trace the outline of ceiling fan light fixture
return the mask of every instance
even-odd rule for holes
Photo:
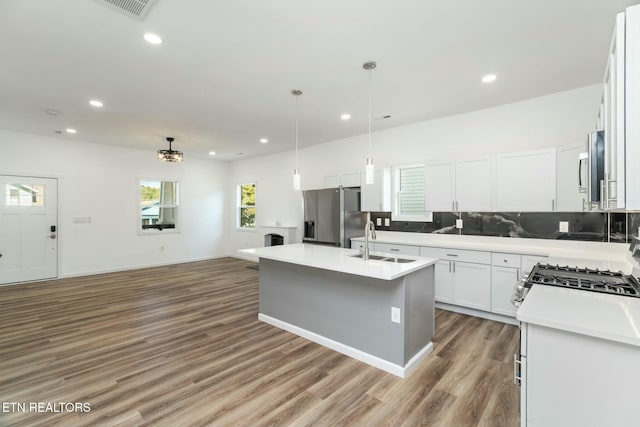
[[[180,151],[172,149],[172,143],[175,139],[172,137],[167,137],[166,139],[169,143],[169,149],[159,149],[157,152],[158,159],[162,161],[169,162],[183,162],[183,153]]]

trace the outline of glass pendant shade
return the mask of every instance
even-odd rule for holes
[[[297,169],[294,169],[293,180],[293,189],[297,191],[298,190],[300,190],[300,176],[299,169],[295,168]]]
[[[374,182],[374,167],[373,160],[372,158],[368,158],[366,159],[365,172],[365,183],[368,184],[373,184]]]

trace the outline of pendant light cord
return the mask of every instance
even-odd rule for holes
[[[372,118],[371,105],[371,71],[369,68],[368,73],[368,150],[369,158],[371,158],[372,147],[371,144],[371,122]]]
[[[295,152],[295,156],[296,170],[297,170],[299,165],[298,164],[298,96],[296,96],[296,113],[295,128],[296,138],[295,142],[296,146]]]

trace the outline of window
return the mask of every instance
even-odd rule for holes
[[[140,180],[140,218],[141,230],[145,231],[152,230],[157,230],[162,231],[168,229],[176,231],[178,227],[179,207],[179,187],[178,182],[164,181]]]
[[[255,206],[256,198],[256,187],[255,183],[251,183],[247,184],[242,184],[238,185],[238,194],[237,201],[238,208],[237,215],[237,227],[241,229],[255,229],[255,218],[256,210]]]
[[[40,207],[44,206],[44,185],[18,184],[5,184],[5,206],[19,206]]]
[[[416,165],[414,166],[397,167],[395,177],[395,187],[394,220],[425,221],[427,217],[425,210],[425,204],[424,165]]]

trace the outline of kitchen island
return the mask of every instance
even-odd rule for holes
[[[416,364],[431,352],[434,329],[434,266],[436,259],[404,256],[399,260],[395,255],[371,253],[383,259],[364,259],[355,257],[359,251],[311,244],[293,244],[241,250],[242,254],[257,256],[259,260],[260,287],[259,296],[259,319],[398,376],[407,377]]]

